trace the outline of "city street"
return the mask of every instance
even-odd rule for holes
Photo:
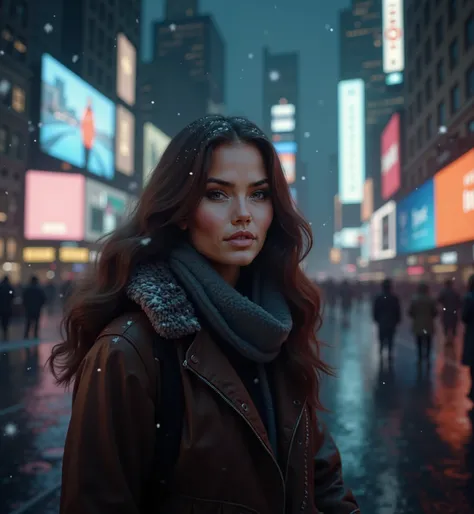
[[[381,365],[367,305],[353,312],[350,328],[342,328],[338,319],[327,316],[320,336],[330,345],[324,349],[325,358],[337,369],[338,379],[324,379],[323,396],[326,407],[332,411],[325,416],[342,454],[346,481],[359,499],[362,514],[467,514],[474,511],[474,483],[471,472],[474,468],[474,444],[471,424],[468,413],[472,405],[466,398],[468,383],[466,370],[458,366],[459,340],[453,353],[446,354],[438,337],[437,354],[430,369],[417,367],[415,346],[406,327],[402,328],[397,337],[393,368]],[[42,343],[19,341],[0,343],[0,496],[0,514],[52,514],[58,512],[62,448],[69,418],[70,396],[54,386],[51,376],[43,368],[52,346],[57,318],[44,320]]]

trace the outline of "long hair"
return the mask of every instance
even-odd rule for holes
[[[474,274],[472,274],[469,278],[467,284],[467,291],[471,293],[474,293]]]
[[[170,143],[152,174],[129,220],[106,239],[97,264],[77,287],[67,303],[61,326],[62,342],[54,346],[49,365],[58,384],[68,386],[77,374],[79,366],[101,332],[108,323],[131,307],[125,291],[132,271],[137,264],[149,260],[166,260],[169,251],[183,240],[183,232],[178,226],[192,215],[204,194],[212,153],[217,146],[239,141],[254,145],[262,155],[270,184],[274,215],[264,246],[257,258],[280,284],[292,312],[293,328],[286,345],[290,360],[304,376],[308,394],[314,407],[321,408],[318,391],[320,373],[333,373],[320,357],[320,346],[316,334],[321,324],[319,292],[300,268],[300,264],[310,251],[312,244],[311,228],[294,206],[280,162],[273,146],[261,130],[245,118],[211,115],[200,119],[184,128]]]

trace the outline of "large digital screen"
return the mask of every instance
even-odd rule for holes
[[[120,33],[117,37],[117,77],[116,88],[117,96],[126,103],[131,106],[135,105],[136,97],[136,49],[124,34]]]
[[[383,22],[383,70],[385,74],[397,73],[403,71],[405,67],[404,32],[404,0],[383,0],[382,12]]]
[[[474,148],[437,173],[434,178],[436,222],[436,242],[438,247],[450,245],[474,240]]]
[[[48,54],[43,54],[42,63],[40,150],[56,158],[65,161],[76,167],[83,168],[98,176],[109,180],[114,178],[115,106],[112,102]]]
[[[297,146],[296,142],[288,141],[282,141],[280,142],[275,142],[274,146],[279,158],[288,184],[294,183],[296,178],[296,160]]]
[[[363,189],[366,171],[365,136],[365,85],[362,79],[340,81],[338,85],[338,99],[339,175],[339,198],[342,204],[354,204],[361,203],[363,199]]]
[[[435,221],[436,215],[434,201],[434,184],[433,180],[429,180],[406,197],[397,205],[397,251],[399,254],[412,253],[430,250],[436,247]]]
[[[376,260],[391,259],[395,257],[397,252],[396,243],[396,205],[394,201],[390,201],[374,212],[371,221],[370,237],[371,241],[371,260]]]
[[[143,186],[147,184],[149,177],[157,165],[168,145],[171,139],[163,132],[151,123],[148,122],[144,124],[144,129],[143,139],[144,143],[143,156]]]
[[[28,170],[25,177],[25,205],[24,234],[26,240],[46,240],[79,241],[83,240],[84,236],[85,179],[83,175],[68,173]]]
[[[401,163],[400,140],[400,113],[394,113],[383,131],[381,137],[381,169],[382,175],[381,179],[382,199],[387,200],[400,189],[401,178]]]
[[[123,222],[124,218],[128,215],[130,206],[130,199],[128,195],[120,191],[93,180],[87,179],[85,191],[85,235],[84,239],[89,242],[94,242],[101,237],[113,231]]]
[[[120,105],[117,105],[116,118],[117,122],[116,133],[116,166],[117,170],[126,175],[129,176],[133,175],[134,169],[134,163],[135,127],[135,119],[132,113]]]

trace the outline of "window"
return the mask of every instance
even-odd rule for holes
[[[421,77],[422,70],[422,66],[421,57],[419,56],[416,60],[416,75],[418,79]]]
[[[415,35],[416,43],[419,44],[421,39],[421,30],[420,23],[417,23],[415,27]]]
[[[448,9],[448,20],[450,25],[454,23],[456,19],[457,15],[457,0],[449,0]]]
[[[94,75],[95,70],[95,66],[93,61],[94,60],[90,59],[88,61],[88,75],[90,76]]]
[[[435,43],[438,48],[442,43],[443,39],[443,19],[439,18],[436,23],[435,28]]]
[[[439,126],[444,126],[446,122],[446,115],[445,104],[443,101],[438,104],[437,111],[438,121],[437,119],[438,125]]]
[[[436,70],[437,82],[438,87],[442,86],[444,82],[444,68],[443,61],[441,60],[439,61],[438,61]]]
[[[413,104],[411,104],[408,110],[408,122],[410,126],[413,122]]]
[[[425,57],[425,64],[429,64],[431,62],[432,56],[432,51],[431,40],[432,39],[428,38],[425,43],[425,47],[424,51]]]
[[[422,94],[420,90],[417,94],[416,100],[417,110],[417,114],[421,114],[422,108]]]
[[[98,68],[97,71],[97,81],[100,86],[104,85],[103,84],[104,78],[103,68]]]
[[[474,14],[471,13],[471,14],[465,23],[464,36],[464,43],[465,49],[466,51],[470,49],[474,44]]]
[[[19,159],[20,159],[21,151],[21,140],[19,134],[15,133],[13,133],[11,139],[11,147],[10,145],[11,153],[12,157]]]
[[[3,124],[0,128],[0,154],[4,154],[8,153],[9,136],[9,132],[7,127]]]
[[[422,147],[423,141],[422,127],[420,126],[417,131],[417,147],[419,151]]]
[[[427,26],[429,25],[430,21],[430,15],[431,13],[429,0],[425,2],[424,7],[424,25]]]
[[[459,59],[459,50],[458,41],[456,37],[451,43],[449,47],[449,61],[450,69],[452,70],[457,66]]]
[[[451,110],[451,114],[455,114],[460,108],[461,103],[460,90],[459,85],[457,84],[451,88],[450,95]]]
[[[411,69],[408,74],[408,92],[410,92],[410,94],[413,90],[413,85],[414,79],[413,72]]]
[[[95,39],[96,27],[95,20],[91,19],[89,19],[88,28],[88,44],[91,49],[95,49]]]
[[[16,111],[22,114],[25,110],[25,93],[23,89],[17,86],[14,86],[12,92],[12,108]]]
[[[474,64],[470,66],[470,67],[466,72],[466,82],[465,86],[466,94],[466,99],[470,99],[470,98],[474,97]]]
[[[428,77],[425,82],[425,95],[426,101],[427,103],[431,101],[432,95],[432,78],[430,77]]]
[[[433,134],[433,119],[431,115],[429,115],[426,119],[425,126],[426,138],[427,140],[431,139],[431,138]]]

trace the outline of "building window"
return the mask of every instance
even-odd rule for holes
[[[450,95],[451,110],[451,114],[455,114],[460,108],[461,102],[460,93],[460,89],[458,84],[457,84],[451,88]]]
[[[474,118],[467,123],[467,129],[468,133],[474,133]]]
[[[421,114],[422,108],[422,94],[420,90],[417,94],[416,100],[417,110],[417,114]]]
[[[417,147],[419,151],[422,147],[423,141],[422,127],[420,126],[417,131]]]
[[[0,128],[0,154],[4,154],[8,153],[9,137],[9,133],[8,128],[4,125],[3,124]]]
[[[106,16],[105,10],[105,6],[104,3],[101,2],[99,6],[99,17],[100,21],[105,22]]]
[[[439,61],[438,61],[436,70],[437,82],[437,86],[439,87],[443,85],[444,81],[444,68],[443,61],[441,60]]]
[[[419,44],[421,40],[421,30],[420,23],[417,23],[415,27],[415,35],[416,43]]]
[[[437,118],[438,125],[439,127],[444,126],[445,126],[446,122],[446,112],[444,100],[438,104],[437,110],[437,114],[438,120]]]
[[[432,51],[431,40],[432,39],[428,38],[425,43],[425,64],[429,64],[431,62],[432,56]]]
[[[93,76],[95,71],[95,67],[94,63],[92,59],[89,59],[88,62],[88,74],[89,76]]]
[[[11,139],[11,143],[10,148],[11,152],[11,156],[18,159],[20,158],[20,146],[21,142],[19,134],[13,133]]]
[[[418,80],[421,76],[422,70],[422,63],[420,55],[416,60],[416,74]]]
[[[459,59],[459,47],[457,38],[455,38],[451,43],[449,47],[449,61],[450,69],[452,70],[457,66]]]
[[[430,21],[430,16],[431,12],[430,8],[430,4],[429,0],[425,2],[424,7],[424,25],[427,26],[429,25]]]
[[[443,39],[443,19],[439,18],[436,23],[435,28],[435,43],[438,48],[442,43]]]
[[[472,12],[465,24],[464,37],[465,49],[466,51],[470,49],[474,44],[474,15]]]
[[[427,140],[431,139],[431,138],[433,134],[433,120],[432,115],[429,115],[426,119],[425,128],[426,134],[426,138]]]
[[[474,97],[474,64],[470,66],[470,67],[466,72],[466,98],[469,99],[473,97]]]
[[[413,123],[413,105],[412,103],[409,107],[408,112],[408,121],[409,125],[412,125]]]
[[[430,102],[432,97],[432,78],[430,77],[428,77],[425,82],[425,91],[426,103]]]
[[[411,69],[408,74],[408,91],[411,93],[413,90],[413,83],[414,81],[413,72]]]
[[[454,23],[456,19],[457,15],[457,0],[449,0],[448,9],[448,21],[450,25]]]
[[[22,114],[25,110],[25,91],[21,88],[17,86],[14,86],[12,92],[12,108],[16,111]]]

